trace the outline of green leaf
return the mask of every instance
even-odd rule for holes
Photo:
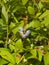
[[[31,50],[30,53],[31,53],[33,58],[36,58],[37,53],[35,49]]]
[[[18,65],[27,65],[27,63],[20,62]]]
[[[11,63],[7,64],[10,65],[14,65]]]
[[[49,52],[47,52],[44,57],[44,61],[45,65],[49,65]]]
[[[2,13],[4,17],[6,22],[8,22],[8,11],[7,13],[6,8],[4,4],[2,7]]]
[[[18,23],[18,21],[14,14],[12,13],[11,13],[16,23]]]
[[[16,50],[23,51],[23,43],[21,39],[19,39],[16,43]]]
[[[3,65],[8,63],[5,59],[1,58],[0,59],[0,65]]]
[[[41,23],[38,21],[35,20],[31,22],[25,27],[28,28],[32,27],[35,28],[40,27]]]
[[[0,44],[3,43],[4,43],[3,40],[0,40]]]
[[[29,59],[32,58],[32,54],[30,53],[26,53],[28,54],[25,54],[24,58],[25,56],[25,59]]]
[[[48,14],[49,16],[49,10],[47,10],[38,18],[41,19],[47,16]]]
[[[40,22],[38,21],[34,21],[32,26],[35,28],[40,27]]]
[[[43,8],[43,5],[41,1],[40,1],[38,5],[40,10],[41,9]]]
[[[29,14],[34,14],[35,12],[34,8],[30,6],[28,6],[28,10]]]
[[[0,25],[3,25],[3,21],[4,20],[0,19]]]
[[[12,31],[15,35],[19,30],[19,27],[23,27],[24,23],[24,21],[21,21],[21,23],[17,23],[17,24],[12,30]]]
[[[21,62],[24,57],[25,56],[22,56],[18,53],[13,53],[13,55],[17,64],[17,65]]]
[[[38,52],[38,55],[39,57],[38,58],[40,62],[42,59],[42,54],[40,49]]]
[[[46,25],[44,26],[49,26],[49,16],[47,16],[44,21],[43,21],[40,23]]]
[[[28,1],[29,0],[22,0],[23,5],[25,5]]]
[[[11,44],[9,44],[9,47],[11,51],[15,50],[15,46],[14,46]]]
[[[15,35],[18,31],[18,28],[20,27],[14,27],[16,28],[12,29],[12,31]]]
[[[49,0],[45,1],[47,0],[40,0],[43,2],[49,2]]]
[[[21,60],[22,59],[18,57],[21,55],[17,54],[16,55],[16,62],[18,65]]]
[[[15,23],[11,22],[10,27],[11,30],[14,26],[15,28]]]
[[[7,60],[12,63],[14,64],[15,62],[13,55],[7,50],[9,49],[4,48],[0,48],[0,56],[6,60]]]

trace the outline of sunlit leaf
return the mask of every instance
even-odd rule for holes
[[[42,54],[40,49],[38,52],[39,59],[41,62],[42,58]]]
[[[23,51],[23,43],[21,39],[19,39],[16,43],[16,50]]]
[[[49,52],[47,52],[44,57],[44,61],[45,65],[49,65]]]
[[[6,22],[8,22],[8,13],[4,4],[2,7],[2,13],[4,17]]]
[[[41,19],[48,16],[46,15],[49,15],[49,10],[47,10],[39,17]]]
[[[28,10],[29,14],[34,14],[35,12],[34,8],[30,6],[28,6]]]
[[[14,64],[15,62],[14,58],[10,52],[5,48],[6,49],[2,48],[0,50],[0,56],[6,60],[8,60],[10,62]]]
[[[41,23],[40,22],[35,20],[35,21],[30,22],[26,27],[27,28],[33,27],[34,28],[40,27]]]
[[[15,46],[11,44],[9,44],[9,47],[11,51],[15,50]]]
[[[0,58],[0,65],[3,65],[9,63],[4,59]]]
[[[49,16],[47,16],[43,22],[40,23],[43,24],[46,26],[49,26]]]
[[[28,1],[29,0],[22,0],[23,5],[25,5]]]
[[[7,64],[10,65],[14,65],[11,63]]]
[[[35,49],[30,51],[32,52],[31,53],[33,58],[36,58],[37,53]]]

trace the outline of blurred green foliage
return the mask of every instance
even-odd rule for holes
[[[0,0],[0,65],[49,65],[49,0]],[[28,16],[28,22],[25,27],[27,29],[25,30],[30,30],[31,32],[31,34],[26,38],[25,39],[21,37],[20,32],[19,34],[19,29],[20,27],[24,27],[24,24],[25,22],[23,18],[27,17],[25,16]]]

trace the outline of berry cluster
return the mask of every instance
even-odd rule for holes
[[[27,38],[31,32],[30,30],[27,30],[25,34],[24,35],[24,30],[21,26],[19,29],[19,32],[22,38]]]

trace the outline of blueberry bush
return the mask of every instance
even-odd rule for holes
[[[0,65],[49,65],[49,0],[0,0]]]

